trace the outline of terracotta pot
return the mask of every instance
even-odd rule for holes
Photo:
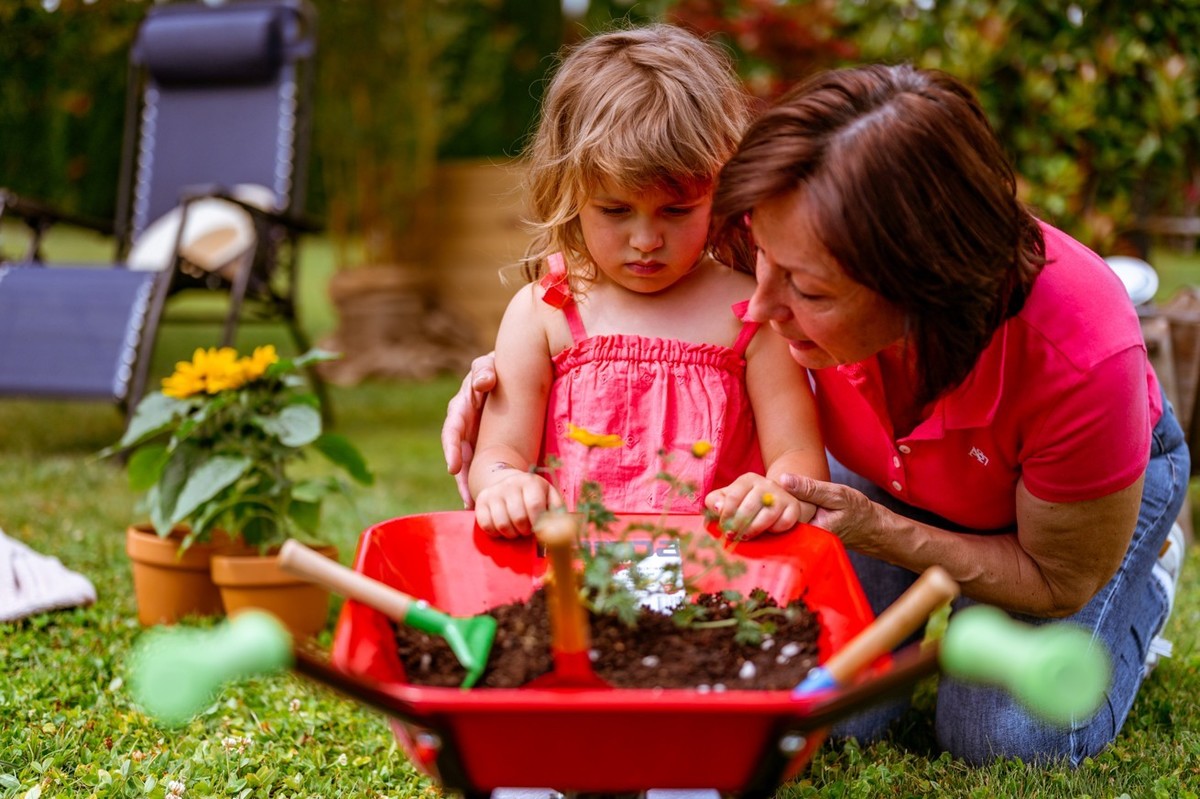
[[[210,616],[223,614],[221,597],[210,575],[210,560],[217,551],[235,551],[241,548],[222,533],[214,535],[211,541],[194,543],[181,553],[180,546],[187,532],[187,528],[176,528],[168,537],[160,537],[150,525],[133,525],[126,529],[126,552],[130,558],[139,622],[144,626],[174,623],[187,616]]]
[[[269,611],[282,621],[296,640],[313,637],[324,628],[328,616],[329,591],[283,571],[279,566],[277,557],[273,552],[266,555],[250,554],[214,554],[211,566],[212,578],[219,590],[226,614],[232,615],[249,608],[259,608]],[[315,546],[315,550],[333,560],[337,560],[337,548],[332,546]]]

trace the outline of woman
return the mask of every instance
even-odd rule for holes
[[[1153,658],[1151,645],[1169,613],[1173,586],[1155,565],[1186,491],[1189,459],[1182,432],[1147,359],[1138,321],[1121,284],[1098,256],[1030,214],[1016,199],[1014,175],[974,95],[950,75],[907,67],[871,66],[823,74],[794,89],[754,123],[720,176],[712,214],[720,256],[732,266],[754,260],[757,283],[748,314],[788,339],[792,357],[811,373],[833,475],[831,482],[785,476],[782,483],[797,498],[818,508],[812,522],[842,538],[877,614],[930,565],[941,565],[962,585],[963,605],[988,602],[1032,623],[1061,618],[1087,627],[1110,654],[1114,672],[1106,702],[1097,715],[1066,730],[1042,725],[1000,690],[941,680],[935,728],[942,747],[974,764],[1000,757],[1081,762],[1114,740]],[[482,361],[451,405],[443,439],[452,472],[471,419],[469,408],[491,379]],[[904,708],[894,705],[849,721],[839,732],[870,741]]]

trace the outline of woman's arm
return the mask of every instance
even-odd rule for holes
[[[470,509],[475,506],[468,482],[469,468],[473,457],[481,415],[487,396],[496,386],[495,365],[495,351],[475,358],[456,395],[449,400],[441,434],[442,447],[448,473],[454,477],[465,508]]]
[[[1070,503],[1052,503],[1036,498],[1019,482],[1016,496],[1017,526],[1014,532],[983,535],[951,532],[914,521],[883,508],[859,492],[845,486],[792,475],[781,478],[785,487],[800,500],[819,506],[812,523],[837,534],[848,548],[917,572],[936,564],[946,569],[972,599],[1036,617],[1065,617],[1079,611],[1116,572],[1132,537],[1140,507],[1143,478],[1138,478],[1132,485],[1097,499]]]
[[[495,353],[496,385],[482,411],[476,452],[469,469],[469,487],[475,500],[477,520],[484,529],[506,535],[530,534],[536,515],[559,500],[556,490],[542,477],[532,473],[540,449],[552,374],[551,359],[545,326],[546,317],[532,285],[522,289],[511,301],[501,323]]]
[[[823,480],[829,479],[829,469],[817,420],[816,406],[806,372],[790,357],[785,340],[765,326],[756,335],[747,352],[746,382],[766,472],[765,476],[748,474],[740,477],[731,485],[713,491],[706,498],[706,507],[718,514],[723,524],[736,524],[737,532],[746,538],[765,531],[782,532],[812,517],[816,507],[797,500],[781,488],[778,481],[784,473],[800,474]]]

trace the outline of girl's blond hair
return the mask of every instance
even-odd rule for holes
[[[733,154],[750,116],[749,100],[725,52],[678,26],[658,24],[597,34],[566,51],[543,99],[540,120],[525,158],[528,166],[526,182],[533,239],[524,260],[524,275],[534,278],[548,254],[563,252],[577,288],[583,288],[595,278],[595,266],[585,246],[578,218],[585,201],[603,180],[624,189],[663,188],[682,195],[709,187],[723,164]]]

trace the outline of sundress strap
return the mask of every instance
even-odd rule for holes
[[[744,320],[748,308],[749,300],[744,300],[733,305],[732,309],[736,317],[744,322],[737,338],[731,348],[740,356],[744,357],[750,342],[761,326],[761,323]]]
[[[569,282],[564,258],[561,253],[554,253],[548,257],[549,272],[538,282],[544,290],[542,300],[553,307],[561,309],[568,323],[574,344],[578,344],[587,339],[587,334],[569,286]]]

